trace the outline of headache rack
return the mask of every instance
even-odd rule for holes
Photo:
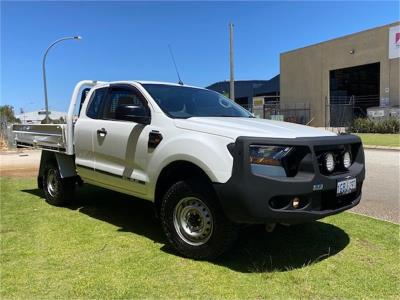
[[[42,149],[51,151],[60,152],[70,155],[74,155],[74,147],[73,143],[74,135],[74,114],[75,108],[78,102],[79,96],[84,88],[90,87],[90,88],[98,84],[103,84],[104,82],[89,80],[84,80],[79,82],[78,82],[74,89],[70,103],[65,124],[14,124],[12,127],[12,133],[14,137],[14,142],[17,147],[22,147]]]

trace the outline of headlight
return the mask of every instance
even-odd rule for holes
[[[329,152],[325,154],[324,159],[324,163],[325,167],[328,172],[333,172],[333,171],[335,168],[335,161],[334,157],[332,153]]]
[[[347,151],[343,154],[342,163],[344,168],[348,169],[351,165],[352,164],[351,155],[349,151]]]
[[[252,145],[249,150],[250,156],[251,170],[253,174],[260,176],[287,177],[286,172],[282,164],[282,160],[293,148],[285,146],[266,146]]]
[[[255,164],[266,165],[281,166],[281,159],[289,153],[292,148],[291,147],[273,146],[250,146],[250,163]]]

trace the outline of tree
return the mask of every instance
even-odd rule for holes
[[[9,105],[3,105],[1,106],[0,107],[0,120],[1,124],[16,123],[20,123],[20,120],[15,117],[14,110],[13,106]]]

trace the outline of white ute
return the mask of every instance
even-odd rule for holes
[[[42,148],[42,154],[37,186],[43,189],[47,203],[58,206],[67,205],[72,201],[74,190],[83,182],[153,201],[167,239],[181,255],[196,259],[212,259],[226,251],[234,242],[239,224],[290,224],[311,221],[351,208],[359,203],[365,174],[363,149],[359,138],[352,135],[341,135],[302,125],[254,118],[250,113],[229,99],[213,91],[201,88],[169,83],[134,81],[109,82],[81,81],[76,85],[71,100],[66,124],[13,125],[16,146]]]

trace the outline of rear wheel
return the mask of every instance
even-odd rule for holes
[[[162,200],[160,213],[163,229],[169,241],[176,250],[184,256],[195,259],[211,259],[215,258],[227,250],[234,243],[237,234],[236,225],[227,219],[220,207],[212,188],[206,184],[193,181],[179,181],[172,186],[167,192]]]
[[[57,165],[51,163],[44,173],[43,184],[43,188],[45,196],[46,202],[52,205],[59,206],[63,206],[67,205],[71,203],[74,195],[75,182],[75,178],[61,178]]]

